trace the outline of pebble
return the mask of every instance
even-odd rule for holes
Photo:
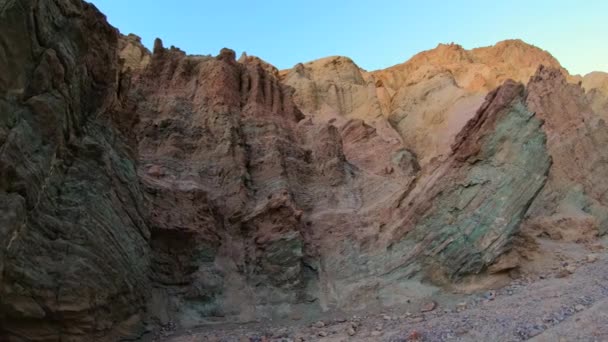
[[[413,323],[419,323],[425,321],[425,318],[422,316],[417,316],[419,317],[414,317],[412,320]]]
[[[377,330],[375,330],[371,332],[371,336],[377,337],[378,336],[382,335],[382,332]]]
[[[586,260],[588,263],[592,263],[598,260],[598,256],[595,254],[589,254],[588,256],[587,254]]]
[[[319,331],[318,334],[318,336],[322,337],[326,337],[328,335],[327,332],[323,331]]]
[[[576,270],[576,267],[572,265],[569,265],[565,267],[565,269],[569,274],[573,274]]]
[[[469,330],[465,327],[458,327],[455,331],[456,336],[462,336],[468,333]]]
[[[467,303],[465,302],[460,302],[462,303],[458,303],[456,309],[459,312],[463,311],[467,309]]]
[[[347,329],[347,334],[350,336],[354,336],[356,333],[356,331],[352,326]]]
[[[577,305],[576,305],[574,309],[578,312],[585,310],[586,307],[583,305],[579,304]]]
[[[317,328],[321,328],[325,327],[325,323],[322,321],[318,321],[313,324],[313,327]]]
[[[490,291],[485,294],[485,299],[491,301],[495,299],[496,297],[496,292],[494,291]]]
[[[281,328],[277,330],[274,335],[281,338],[286,337],[289,335],[289,332],[287,328]]]
[[[414,330],[408,335],[408,341],[417,341],[421,340],[422,336],[421,335],[418,331]]]
[[[384,314],[383,313],[382,318],[385,320],[392,320],[392,317],[388,315]]]
[[[435,310],[436,306],[437,308],[437,303],[434,301],[430,301],[422,306],[421,311],[422,312],[429,312]]]

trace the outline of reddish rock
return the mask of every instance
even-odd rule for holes
[[[139,337],[149,323],[182,328],[210,321],[229,323],[338,308],[345,311],[399,303],[424,294],[410,289],[429,281],[439,286],[469,275],[508,270],[518,265],[510,252],[523,225],[539,235],[577,241],[595,238],[607,226],[606,126],[599,113],[601,98],[573,83],[548,53],[518,41],[504,41],[493,47],[467,51],[454,43],[421,53],[405,64],[368,74],[346,57],[331,57],[280,71],[257,57],[244,55],[237,60],[233,50],[223,48],[216,57],[190,55],[157,39],[150,53],[135,35],[121,36],[92,5],[75,0],[5,2],[0,13],[0,39],[6,49],[0,58],[0,120],[0,332],[1,340],[116,340]],[[598,92],[604,85],[587,78],[587,85]],[[527,86],[517,83],[534,74]],[[422,310],[435,310],[434,301]]]

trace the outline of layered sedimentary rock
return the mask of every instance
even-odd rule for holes
[[[0,339],[22,341],[54,341],[87,336],[105,336],[108,340],[117,339],[121,332],[137,330],[151,286],[148,277],[150,259],[144,197],[136,172],[135,151],[122,131],[125,118],[116,121],[114,113],[120,102],[117,50],[119,34],[93,6],[79,1],[1,1],[0,6],[0,75],[0,309]],[[108,334],[110,327],[117,335]]]
[[[419,285],[421,280],[431,280],[437,284],[455,280],[469,274],[479,274],[511,247],[511,240],[517,231],[527,209],[545,182],[550,165],[540,121],[524,107],[524,86],[511,81],[490,94],[480,109],[459,135],[446,162],[438,167],[419,174],[416,182],[402,188],[384,201],[366,202],[367,206],[352,213],[360,215],[352,221],[360,224],[352,234],[346,234],[348,228],[341,229],[340,238],[321,252],[321,282],[326,302],[345,308],[362,308],[363,303],[389,305],[417,296],[428,295],[429,289],[421,289]],[[323,229],[324,222],[334,225],[336,213],[332,213],[312,227]]]
[[[170,315],[172,311],[179,311],[180,321],[200,322],[205,319],[252,319],[257,310],[264,311],[264,306],[279,303],[298,303],[304,301],[309,274],[303,264],[302,209],[294,191],[314,173],[310,158],[318,158],[317,163],[333,156],[315,156],[300,146],[295,128],[302,115],[292,102],[288,92],[257,58],[245,58],[242,64],[236,61],[233,51],[225,49],[216,57],[192,57],[175,48],[166,49],[157,40],[150,64],[137,79],[129,94],[139,121],[134,128],[139,140],[139,175],[152,203],[150,225],[154,255],[152,279],[169,293],[159,292],[160,306]],[[181,269],[176,278],[175,269]]]
[[[225,48],[216,56],[191,56],[158,40],[150,52],[135,35],[121,36],[94,7],[78,0],[0,1],[0,101],[0,339],[11,341],[110,341],[141,336],[149,328],[173,322],[184,328],[209,323],[245,322],[257,319],[312,316],[326,309],[359,309],[378,304],[389,305],[428,295],[439,286],[487,271],[501,271],[500,257],[510,250],[521,228],[569,239],[572,225],[588,230],[591,237],[606,230],[605,160],[606,125],[597,109],[602,83],[590,77],[575,85],[549,54],[518,41],[503,42],[494,47],[466,51],[457,45],[442,45],[391,69],[367,73],[346,57],[331,57],[281,71],[257,57],[244,55],[237,60],[233,51]],[[527,87],[519,83],[534,74]]]

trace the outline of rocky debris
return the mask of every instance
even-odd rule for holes
[[[567,282],[560,279],[550,278],[525,284],[521,281],[516,281],[507,288],[516,289],[512,296],[497,296],[495,300],[477,306],[475,298],[480,297],[483,301],[483,293],[468,295],[455,295],[460,300],[465,300],[472,305],[464,312],[453,311],[445,313],[439,309],[427,315],[427,319],[418,321],[407,320],[396,324],[387,324],[380,313],[375,315],[366,310],[360,318],[362,325],[351,339],[364,341],[371,340],[406,341],[411,338],[414,331],[418,333],[420,340],[429,341],[462,340],[466,341],[487,340],[508,340],[519,341],[528,339],[533,335],[540,339],[544,334],[557,330],[563,330],[562,326],[574,327],[571,323],[576,322],[574,331],[566,334],[579,337],[573,340],[593,340],[593,333],[605,331],[600,313],[603,309],[608,293],[600,280],[604,277],[606,265],[601,263],[581,265],[585,268],[585,272],[577,272]],[[225,340],[232,341],[231,336],[238,336],[231,327],[217,333]],[[348,339],[346,331],[341,330],[344,334],[328,335],[332,340]],[[170,342],[182,342],[196,340],[197,334],[189,339],[172,338]],[[371,337],[374,327],[382,325],[381,335]],[[314,341],[319,339],[315,334],[304,334]],[[591,319],[586,316],[591,312],[600,319]],[[579,305],[584,306],[585,310],[577,311]],[[398,309],[390,315],[400,315]],[[294,331],[290,338],[300,335]],[[248,328],[256,331],[256,325]],[[537,341],[550,341],[556,338]],[[507,287],[498,291],[506,291]],[[309,329],[305,327],[296,329]],[[281,323],[276,324],[281,327]]]

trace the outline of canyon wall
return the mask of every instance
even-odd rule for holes
[[[0,0],[0,143],[0,339],[11,341],[109,341],[139,338],[154,327],[171,324],[186,328],[203,324],[244,322],[270,318],[313,317],[326,309],[355,310],[375,306],[390,306],[425,296],[473,275],[504,271],[519,266],[499,264],[502,257],[513,250],[521,233],[567,240],[592,239],[605,232],[607,221],[604,142],[608,140],[605,118],[605,84],[601,73],[578,78],[569,75],[549,53],[519,41],[504,41],[492,47],[467,50],[452,44],[421,53],[402,65],[367,73],[346,57],[329,57],[280,71],[260,58],[244,55],[237,60],[234,51],[225,48],[216,56],[192,56],[157,39],[150,52],[136,35],[122,36],[95,7],[79,0]]]

